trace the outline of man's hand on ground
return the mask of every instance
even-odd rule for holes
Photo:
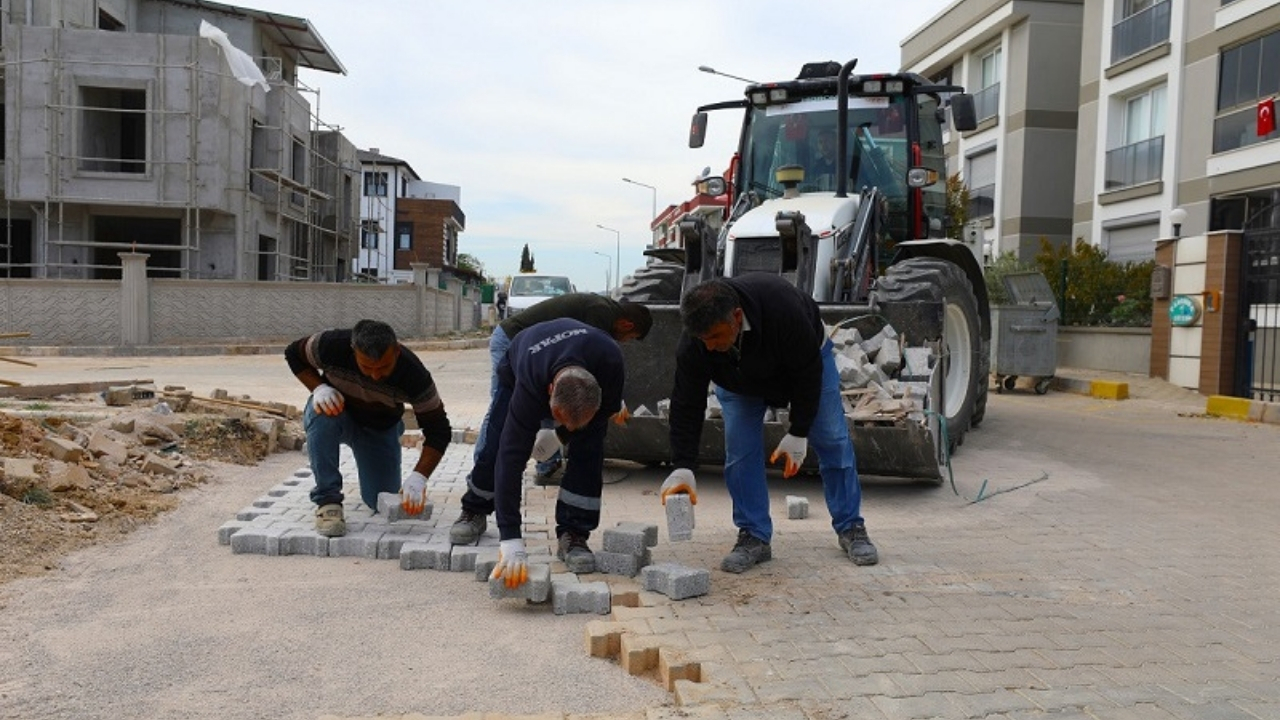
[[[511,540],[504,540],[500,542],[499,551],[499,559],[491,574],[491,579],[501,579],[507,588],[514,589],[524,584],[528,578],[527,554],[523,540],[518,538]]]
[[[692,505],[697,505],[696,480],[692,470],[684,468],[677,468],[671,472],[660,488],[660,499],[664,506],[668,496],[676,494],[688,494]]]
[[[345,403],[345,398],[338,390],[327,384],[320,384],[311,392],[312,404],[315,409],[324,415],[335,416],[343,411]]]
[[[790,434],[786,434],[770,457],[770,463],[776,462],[781,456],[784,460],[784,478],[789,478],[797,474],[807,454],[807,438],[794,436]]]
[[[426,508],[426,498],[427,478],[419,472],[413,471],[403,480],[401,490],[401,507],[411,515],[418,515]]]

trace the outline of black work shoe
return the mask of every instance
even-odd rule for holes
[[[588,545],[585,537],[567,531],[559,535],[558,542],[557,557],[565,563],[569,571],[577,574],[584,573],[593,573],[596,569],[595,557]]]
[[[450,542],[454,545],[468,545],[476,543],[487,527],[487,514],[477,513],[464,509],[461,513],[459,519],[450,527]]]
[[[560,482],[559,473],[563,466],[563,462],[558,454],[545,463],[537,463],[535,470],[534,484],[538,486],[560,486]]]
[[[729,554],[722,560],[721,569],[726,572],[735,573],[741,573],[760,563],[771,560],[771,545],[752,535],[745,529],[740,529],[737,542]]]
[[[848,554],[851,561],[861,566],[878,564],[878,553],[876,548],[869,538],[864,524],[857,524],[837,534],[840,547]]]

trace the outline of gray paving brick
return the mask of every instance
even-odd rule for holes
[[[377,511],[379,515],[385,518],[387,522],[394,523],[403,520],[426,520],[431,518],[434,511],[434,504],[429,501],[422,512],[416,515],[411,515],[404,510],[401,504],[401,497],[399,493],[379,493],[377,501]]]
[[[680,600],[707,594],[710,590],[710,573],[707,569],[688,567],[673,563],[657,563],[641,569],[642,586],[647,590],[660,593],[673,600]]]
[[[692,532],[695,527],[694,508],[687,493],[667,496],[665,505],[668,539],[671,543],[692,540]]]
[[[406,528],[406,532],[398,532],[384,531],[378,541],[377,548],[377,559],[399,559],[400,551],[404,544],[413,541],[413,537],[409,535]]]
[[[260,516],[272,514],[269,509],[255,505],[251,505],[238,511],[235,520],[249,521]]]
[[[299,528],[295,527],[289,529],[280,536],[279,543],[279,554],[283,556],[292,555],[302,555],[324,557],[329,555],[329,538],[318,534],[311,528]]]
[[[645,566],[651,562],[650,550],[644,546],[641,553],[635,554],[600,551],[594,553],[596,564],[596,571],[600,573],[630,577],[634,577]]]
[[[645,527],[637,523],[629,523],[611,528],[606,528],[603,532],[602,549],[607,552],[634,555],[639,555],[655,544],[650,542]],[[656,536],[656,526],[651,526],[654,530],[654,536]]]
[[[788,519],[806,519],[809,515],[809,502],[807,498],[799,496],[788,495],[785,499],[787,508]]]
[[[349,523],[347,535],[330,538],[329,547],[329,557],[362,557],[372,559],[378,559],[378,544],[383,534],[381,530],[360,530],[352,531]]]
[[[573,573],[553,574],[551,580],[553,612],[558,615],[569,614],[594,614],[607,615],[611,609],[611,595],[608,583],[601,581],[582,583]]]
[[[236,554],[257,554],[274,556],[279,554],[279,538],[289,529],[285,527],[269,527],[263,528],[247,527],[237,532],[231,536],[230,541],[232,552]]]
[[[219,527],[217,536],[219,545],[230,545],[230,539],[233,534],[248,526],[249,522],[241,520],[232,520],[226,522]]]
[[[427,569],[446,570],[450,568],[452,547],[446,540],[436,539],[426,542],[419,541],[411,537],[400,546],[399,558],[401,569],[406,570]]]
[[[528,581],[516,588],[507,588],[501,578],[488,578],[489,597],[493,599],[506,599],[513,598],[524,599],[530,602],[539,603],[545,602],[549,597],[551,589],[551,573],[549,564],[538,564],[530,563],[528,567]]]

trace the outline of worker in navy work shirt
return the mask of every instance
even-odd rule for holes
[[[766,408],[790,407],[788,431],[771,455],[770,462],[783,461],[785,478],[797,473],[811,445],[816,453],[825,497],[839,545],[855,565],[874,565],[879,558],[860,514],[861,491],[834,358],[816,303],[793,285],[773,274],[751,273],[740,277],[712,279],[692,288],[680,302],[684,331],[677,347],[677,365],[669,418],[673,470],[659,491],[662,502],[675,493],[686,493],[696,502],[695,468],[710,384],[714,383],[724,422],[725,446],[724,476],[733,503],[733,521],[739,532],[737,543],[721,564],[722,571],[740,573],[771,558],[772,529],[763,442],[763,425]]]
[[[316,483],[309,496],[317,506],[316,532],[329,538],[346,534],[339,455],[341,443],[349,446],[356,462],[361,498],[365,505],[376,511],[378,493],[400,491],[402,508],[414,515],[425,509],[427,478],[434,472],[451,438],[451,426],[430,373],[414,353],[400,344],[392,328],[384,322],[365,319],[348,329],[327,330],[295,341],[286,348],[285,357],[292,372],[311,393],[304,412],[308,454]],[[425,441],[414,469],[401,481],[401,437],[404,429],[403,410],[406,403],[412,408]]]
[[[621,350],[611,335],[573,319],[558,319],[533,325],[516,335],[497,369],[499,384],[484,429],[491,443],[496,439],[496,452],[486,453],[476,461],[461,505],[472,514],[495,512],[500,542],[500,559],[491,577],[502,578],[509,587],[517,587],[527,581],[527,557],[521,532],[522,475],[530,456],[547,456],[564,446],[567,460],[556,506],[557,554],[573,573],[594,572],[596,559],[586,543],[589,535],[599,524],[605,437],[609,418],[621,409],[624,372]],[[550,417],[557,423],[554,429],[541,429],[542,419]]]

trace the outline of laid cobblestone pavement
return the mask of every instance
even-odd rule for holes
[[[615,599],[610,617],[588,623],[583,651],[615,659],[621,672],[647,676],[669,688],[677,707],[595,717],[657,718],[1020,718],[1120,720],[1276,719],[1280,717],[1280,556],[1273,514],[1280,496],[1273,475],[1217,476],[1214,493],[1187,480],[1199,473],[1170,473],[1169,486],[1132,491],[1123,481],[1132,468],[1115,467],[1116,478],[1034,453],[1028,442],[977,431],[956,461],[963,480],[953,489],[867,483],[863,511],[882,558],[875,567],[855,567],[839,552],[817,478],[771,479],[775,528],[773,560],[739,576],[717,570],[734,537],[728,495],[714,470],[702,470],[693,541],[669,543],[656,490],[665,471],[612,462],[607,466],[602,529],[626,521],[663,525],[652,560],[712,569],[711,593],[677,602],[642,590],[633,579],[599,574],[583,578],[608,580]],[[1156,434],[1235,432],[1222,422],[1197,416],[1200,396],[1156,383],[1146,395],[1146,408],[1054,393],[1055,411],[1103,425],[1138,407],[1133,419]],[[433,479],[429,495],[439,518],[455,517],[471,445],[454,444]],[[557,488],[526,485],[524,512],[539,531],[553,513]],[[810,517],[787,520],[786,495],[809,497]],[[1000,402],[1016,410],[1047,401],[1028,394]],[[1276,447],[1274,427],[1253,430]],[[474,714],[457,717],[509,718],[534,716]]]

